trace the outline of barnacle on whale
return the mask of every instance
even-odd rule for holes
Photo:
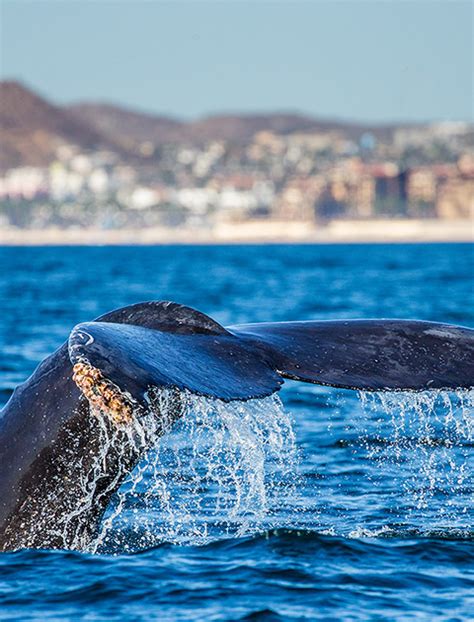
[[[123,393],[117,385],[105,377],[99,369],[85,362],[78,362],[73,367],[73,380],[93,407],[93,412],[98,410],[104,413],[112,419],[115,424],[120,425],[128,424],[132,421],[134,406],[132,400]]]

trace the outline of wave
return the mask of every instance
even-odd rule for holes
[[[133,550],[133,538],[137,536],[135,532],[129,532],[130,539],[126,550],[121,550],[119,546],[109,546],[94,554],[87,552],[66,550],[26,549],[3,554],[0,558],[0,568],[21,569],[22,562],[27,564],[84,561],[93,565],[112,557],[122,558],[167,556],[171,553],[186,556],[194,556],[207,559],[209,555],[224,556],[231,558],[245,553],[257,558],[265,551],[275,552],[289,550],[292,556],[307,555],[336,555],[340,557],[375,556],[380,563],[380,557],[398,555],[425,556],[428,551],[433,562],[445,557],[464,559],[467,554],[471,557],[474,552],[474,531],[448,530],[436,530],[424,532],[414,529],[405,529],[388,526],[378,529],[357,528],[348,535],[337,535],[328,530],[319,531],[311,529],[274,529],[239,537],[225,537],[203,543],[179,545],[175,542],[163,541],[152,547]]]

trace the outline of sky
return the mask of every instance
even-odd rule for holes
[[[472,119],[473,73],[473,6],[470,1],[447,0],[305,1],[267,2],[263,0],[248,2],[222,0],[218,2],[190,1],[20,0],[1,0],[1,45],[0,72],[2,79],[19,79],[56,103],[68,103],[91,100],[112,102],[154,113],[190,118],[225,112],[297,111],[325,118],[382,122],[399,121],[463,120]]]

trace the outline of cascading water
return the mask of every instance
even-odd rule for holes
[[[246,402],[226,403],[199,397],[185,391],[181,396],[182,417],[170,433],[162,437],[156,436],[153,446],[116,495],[115,502],[103,522],[100,534],[91,547],[94,552],[99,550],[147,548],[163,541],[204,543],[220,535],[241,535],[282,525],[281,511],[290,501],[297,487],[297,468],[298,456],[292,422],[277,396]],[[155,397],[158,412],[165,413],[169,400],[167,391],[159,391]],[[154,425],[152,415],[147,415],[147,420],[135,419],[135,427],[146,428],[148,438]],[[136,433],[129,436],[129,441],[136,444]]]
[[[149,411],[134,418],[128,427],[113,431],[97,414],[102,436],[102,448],[82,486],[85,498],[75,513],[86,512],[105,469],[109,452],[119,443],[122,451],[130,449],[144,456],[114,497],[97,537],[87,548],[93,552],[134,551],[166,542],[202,544],[222,537],[236,537],[278,527],[320,527],[322,532],[355,536],[394,535],[400,531],[409,531],[410,517],[417,530],[427,534],[445,531],[458,534],[470,533],[469,507],[472,503],[472,457],[474,392],[360,393],[361,413],[352,420],[352,463],[369,463],[363,475],[370,486],[384,489],[382,496],[392,495],[391,524],[354,525],[348,511],[344,528],[339,524],[329,529],[319,519],[319,507],[307,508],[303,503],[305,480],[298,472],[299,457],[291,419],[277,396],[246,402],[227,403],[196,396],[186,392],[179,394],[181,417],[171,429],[176,392],[160,390],[153,394]],[[109,485],[110,490],[124,475],[123,469]],[[84,543],[78,535],[73,548],[84,548]]]
[[[472,444],[474,439],[474,391],[427,391],[419,393],[407,392],[385,393],[360,393],[363,417],[356,424],[359,446],[364,449],[365,457],[377,466],[372,479],[375,486],[390,485],[385,474],[390,471],[397,485],[393,487],[393,494],[397,496],[398,518],[402,520],[415,518],[418,526],[427,534],[450,530],[462,535],[463,530],[468,536],[472,531],[472,519],[469,515],[474,493]]]

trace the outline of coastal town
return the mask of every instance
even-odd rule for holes
[[[408,219],[472,220],[474,213],[474,127],[468,123],[448,122],[374,128],[328,124],[324,126],[292,129],[289,120],[280,132],[274,127],[234,133],[231,137],[212,136],[175,136],[146,140],[146,132],[137,133],[134,141],[110,141],[111,134],[91,146],[67,137],[49,134],[37,126],[28,136],[31,143],[48,143],[47,156],[35,162],[23,155],[13,166],[4,163],[0,172],[0,226],[27,230],[54,227],[61,229],[94,228],[102,230],[151,227],[208,229],[219,224],[289,222],[321,226],[337,220]],[[8,115],[4,110],[2,117],[5,133],[9,139]],[[94,131],[103,129],[96,123]]]

